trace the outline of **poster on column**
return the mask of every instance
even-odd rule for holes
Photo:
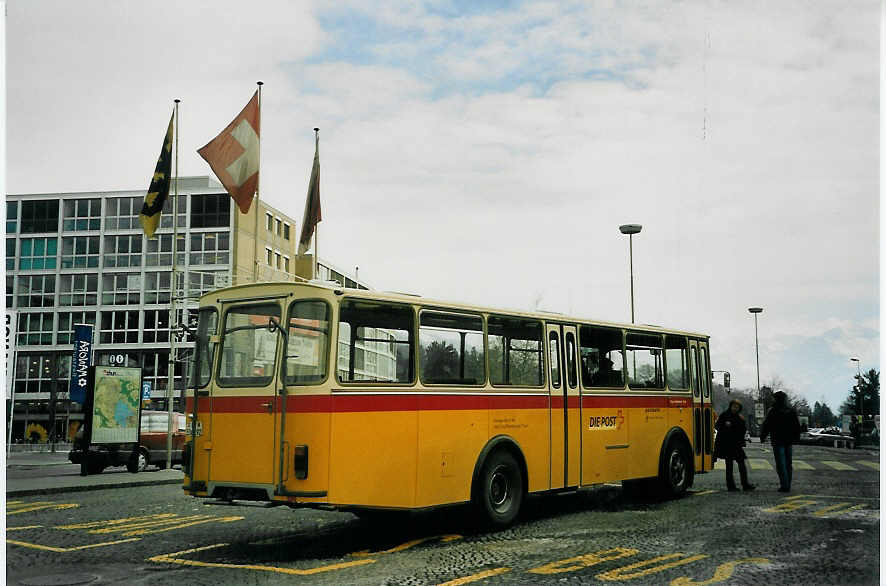
[[[133,443],[138,441],[139,433],[139,421],[142,389],[141,368],[95,366],[91,421],[91,435],[89,443],[93,444],[112,443]]]
[[[83,405],[85,401],[89,375],[89,368],[92,363],[92,352],[93,326],[88,324],[74,324],[74,345],[71,364],[71,371],[69,391],[70,400]]]

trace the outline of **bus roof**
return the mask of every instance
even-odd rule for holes
[[[284,295],[299,289],[319,289],[349,298],[353,298],[386,301],[436,308],[481,313],[510,315],[554,322],[572,322],[661,333],[681,334],[708,340],[708,334],[658,326],[649,324],[632,324],[581,317],[547,311],[530,311],[502,308],[495,308],[427,298],[415,294],[396,292],[385,292],[370,290],[346,288],[336,282],[314,280],[302,283],[290,282],[267,282],[236,285],[208,292],[200,298],[200,305],[213,303],[212,298],[229,301],[244,300],[252,300],[268,296]],[[257,290],[263,291],[258,295]]]

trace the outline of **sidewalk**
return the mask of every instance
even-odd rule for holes
[[[149,466],[148,471],[132,474],[124,467],[112,467],[97,475],[80,476],[80,466],[72,464],[67,460],[67,452],[26,452],[13,454],[6,462],[6,498],[36,495],[166,484],[183,484],[183,472],[179,469],[159,470]]]

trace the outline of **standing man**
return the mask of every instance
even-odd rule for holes
[[[767,435],[771,434],[771,439],[776,468],[780,483],[779,492],[789,492],[791,487],[792,473],[792,445],[798,441],[800,434],[800,424],[795,410],[787,405],[787,396],[782,390],[773,394],[775,403],[766,416],[761,428],[761,443],[765,442]]]

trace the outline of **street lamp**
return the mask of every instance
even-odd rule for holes
[[[642,228],[642,226],[638,224],[627,224],[619,226],[620,233],[629,235],[629,248],[630,270],[631,302],[631,322],[634,323],[634,294],[633,279],[632,256],[632,236],[640,232]]]
[[[857,367],[857,375],[858,387],[859,395],[861,399],[861,406],[860,410],[861,418],[861,426],[858,440],[861,444],[861,434],[863,433],[864,421],[864,396],[862,391],[860,371],[860,361],[858,357],[851,357],[850,360],[851,362],[855,362]]]
[[[760,388],[759,365],[759,348],[758,337],[757,314],[762,313],[764,309],[761,307],[752,307],[747,310],[754,315],[755,331],[756,364],[757,372],[757,379],[758,401],[762,401]]]

